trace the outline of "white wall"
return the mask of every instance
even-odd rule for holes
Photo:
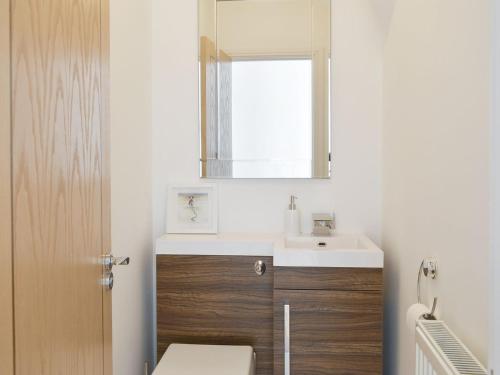
[[[303,214],[303,230],[311,231],[311,212],[336,210],[339,231],[363,231],[378,242],[380,235],[380,150],[382,83],[382,37],[376,9],[384,0],[371,0],[372,7],[366,7],[366,0],[333,0],[333,49],[334,59],[333,88],[334,92],[333,107],[334,113],[333,140],[334,166],[332,180],[233,180],[217,181],[219,189],[219,231],[224,232],[281,232],[289,195],[293,193],[299,197],[298,205]],[[153,75],[153,205],[154,236],[165,233],[165,197],[168,184],[183,183],[199,183],[198,143],[197,0],[153,0],[153,42],[152,47]]]
[[[153,341],[152,334],[152,263],[151,140],[151,6],[148,0],[111,0],[111,174],[112,216],[112,246],[114,255],[131,256],[131,264],[125,268],[115,267],[115,286],[113,290],[113,359],[114,375],[143,375],[144,362],[152,360]]]
[[[492,140],[491,144],[492,152],[492,162],[490,167],[492,184],[492,201],[491,220],[492,248],[490,274],[491,272],[490,285],[491,297],[492,299],[490,309],[490,328],[492,333],[490,343],[490,366],[495,369],[497,374],[500,370],[500,260],[500,234],[498,230],[500,226],[500,111],[500,7],[500,0],[494,0],[492,3],[494,7],[492,14],[493,29],[492,44],[493,51],[492,68],[493,73],[492,98]]]
[[[387,374],[407,374],[413,371],[414,348],[405,325],[405,311],[416,300],[415,285],[420,260],[427,256],[436,256],[439,262],[439,276],[430,291],[439,297],[440,315],[483,362],[487,363],[488,344],[489,250],[489,151],[490,9],[489,0],[397,0],[385,52],[384,81],[383,190],[383,247],[386,252],[387,299],[386,320],[389,330],[386,336]]]

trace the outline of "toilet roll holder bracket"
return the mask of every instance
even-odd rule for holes
[[[417,295],[418,303],[422,305],[421,290],[421,280],[423,274],[425,277],[429,277],[432,279],[436,279],[437,275],[437,261],[431,258],[427,258],[422,260],[419,270],[418,274],[417,283]],[[438,299],[437,297],[434,297],[432,307],[430,312],[422,315],[422,318],[426,320],[436,320],[435,313],[437,305]]]

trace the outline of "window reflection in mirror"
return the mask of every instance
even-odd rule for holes
[[[199,0],[200,140],[200,171],[202,177],[215,178],[329,178],[330,171],[330,0]]]

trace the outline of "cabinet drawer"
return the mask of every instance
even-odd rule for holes
[[[274,289],[281,289],[304,290],[329,290],[372,291],[383,291],[383,270],[371,268],[328,268],[274,267]]]
[[[358,291],[334,291],[274,290],[274,375],[284,375],[285,363],[285,336],[289,336],[289,362],[291,375],[382,375],[382,345],[383,337],[382,294],[378,292]],[[288,318],[285,319],[285,305],[288,305]]]

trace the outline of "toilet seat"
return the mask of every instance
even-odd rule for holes
[[[255,371],[255,361],[253,348],[249,346],[198,345],[186,344],[171,344],[161,359],[152,375],[254,375]]]

